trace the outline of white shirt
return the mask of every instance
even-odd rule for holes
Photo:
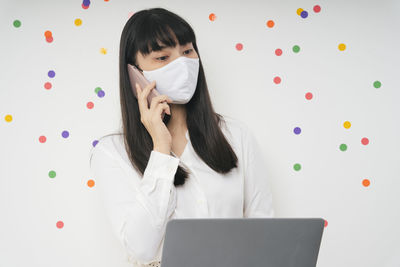
[[[153,150],[151,152],[148,163],[142,178],[132,166],[123,144],[123,135],[108,136],[100,140],[92,150],[91,167],[93,176],[99,188],[103,203],[114,232],[126,251],[128,261],[139,265],[161,260],[166,224],[170,220],[174,218],[232,218],[255,217],[274,217],[274,210],[272,204],[272,194],[270,190],[269,179],[265,174],[265,166],[264,157],[260,150],[259,144],[247,125],[237,119],[228,116],[224,116],[227,128],[222,124],[221,129],[230,143],[238,158],[238,168],[232,169],[230,173],[224,175],[216,172],[203,162],[191,145],[188,130],[185,135],[188,142],[180,158]],[[191,173],[183,186],[175,187],[173,183],[175,174],[179,164],[188,169]]]

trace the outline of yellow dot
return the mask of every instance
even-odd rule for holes
[[[12,120],[12,115],[9,115],[9,114],[5,116],[5,121],[7,122],[11,122]]]
[[[302,11],[304,10],[302,8],[298,8],[296,12],[298,16],[299,15],[300,16]]]
[[[344,51],[346,49],[346,45],[342,43],[341,42],[338,46],[338,48],[340,51]]]
[[[107,53],[107,50],[105,48],[101,48],[100,51],[100,53],[105,54]]]
[[[80,26],[82,24],[82,20],[78,18],[77,20],[76,18],[74,22],[76,26]]]
[[[349,129],[351,127],[351,123],[349,121],[345,121],[343,124],[344,128]]]

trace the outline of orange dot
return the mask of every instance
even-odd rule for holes
[[[364,179],[362,182],[363,186],[367,187],[371,184],[370,183],[369,179]]]
[[[275,24],[273,20],[268,20],[266,24],[268,28],[269,27],[270,28],[274,27]]]
[[[48,37],[47,38],[52,36],[52,32],[48,30],[46,31],[45,31],[44,35],[46,36],[44,37]]]
[[[52,84],[50,82],[46,82],[44,85],[45,89],[49,89],[48,90],[52,88]]]
[[[216,19],[216,15],[213,13],[212,12],[209,16],[209,20],[214,21]]]
[[[90,103],[89,101],[86,105],[88,109],[92,109],[94,107],[94,103],[90,101]]]
[[[108,2],[110,0],[105,0],[103,1]]]
[[[89,179],[87,183],[88,187],[92,188],[90,187],[94,187],[95,183],[94,180],[90,179],[90,181]]]
[[[46,141],[46,137],[44,136],[40,136],[39,139],[40,144],[41,143],[45,143]]]

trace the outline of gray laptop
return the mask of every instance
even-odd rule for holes
[[[251,266],[280,267],[315,267],[316,265],[325,221],[321,218],[198,218],[196,219],[171,219],[166,226],[166,231],[162,253],[161,267],[247,267]]]

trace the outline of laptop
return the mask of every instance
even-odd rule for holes
[[[253,266],[276,267],[315,267],[316,264],[324,227],[324,219],[320,218],[198,218],[194,219],[172,219],[167,222],[164,242],[162,250],[161,267],[246,267]]]

